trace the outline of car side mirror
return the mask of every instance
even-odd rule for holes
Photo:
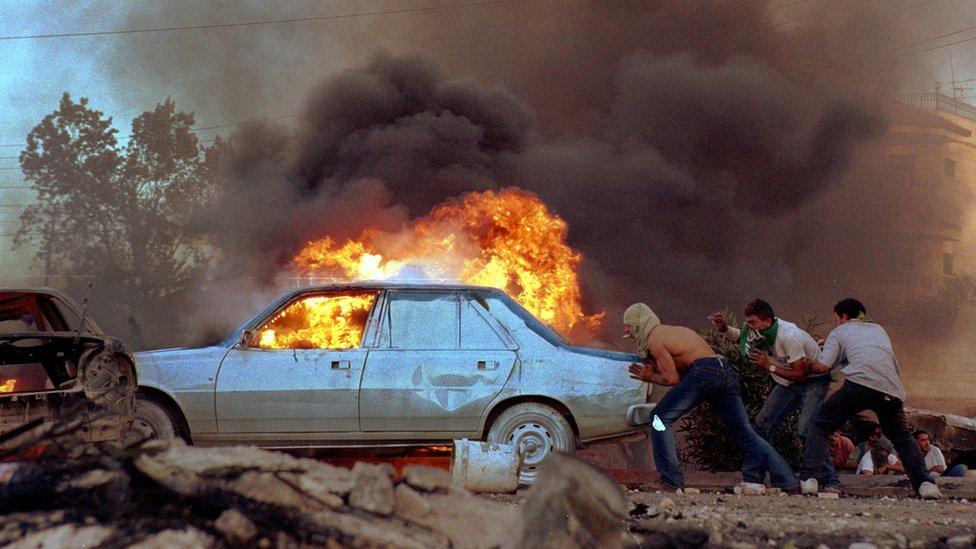
[[[254,332],[250,330],[244,330],[241,337],[240,345],[244,347],[252,347],[254,339]]]

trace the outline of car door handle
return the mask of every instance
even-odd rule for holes
[[[477,368],[480,370],[496,370],[499,365],[499,361],[477,361]]]
[[[345,370],[351,368],[351,362],[346,360],[342,361],[331,361],[331,368],[334,370]]]

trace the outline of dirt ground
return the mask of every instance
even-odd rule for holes
[[[946,498],[940,501],[924,501],[910,496],[905,477],[864,478],[851,475],[843,477],[847,492],[834,499],[794,495],[743,496],[730,493],[739,475],[695,473],[688,483],[701,493],[677,493],[634,488],[627,492],[630,508],[628,523],[632,546],[649,547],[804,547],[847,547],[855,543],[866,543],[880,547],[976,547],[976,477],[964,480],[940,479],[939,484]],[[513,496],[481,496],[494,501],[503,501],[519,509],[524,499],[524,493]]]

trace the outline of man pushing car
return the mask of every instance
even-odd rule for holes
[[[751,425],[741,398],[738,377],[727,358],[719,354],[696,332],[686,327],[664,325],[646,304],[638,303],[627,308],[623,317],[625,336],[635,340],[638,355],[644,359],[642,364],[632,363],[629,369],[631,377],[645,382],[672,387],[652,411],[651,436],[654,460],[662,483],[675,488],[683,487],[683,475],[677,456],[673,429],[676,421],[686,413],[703,402],[708,402],[721,416],[735,439],[752,461],[761,464],[761,470],[743,471],[743,481],[761,486],[767,469],[773,485],[786,491],[797,491],[798,483],[790,466],[771,445],[756,434]]]

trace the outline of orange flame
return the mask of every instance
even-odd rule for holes
[[[435,207],[427,217],[417,220],[401,232],[387,233],[371,229],[340,246],[329,237],[310,243],[294,257],[294,265],[303,274],[347,277],[360,280],[401,277],[451,280],[503,289],[527,309],[573,341],[592,339],[598,331],[603,314],[587,315],[583,312],[578,270],[582,257],[566,244],[567,226],[564,220],[552,214],[538,197],[522,190],[510,188],[497,192],[468,193],[457,200]]]
[[[293,303],[280,312],[259,331],[258,347],[272,349],[291,348],[347,349],[359,347],[367,318],[376,297],[375,292],[349,295],[308,297]]]
[[[0,385],[0,393],[10,393],[14,392],[17,381],[16,379],[8,379],[7,381]]]

